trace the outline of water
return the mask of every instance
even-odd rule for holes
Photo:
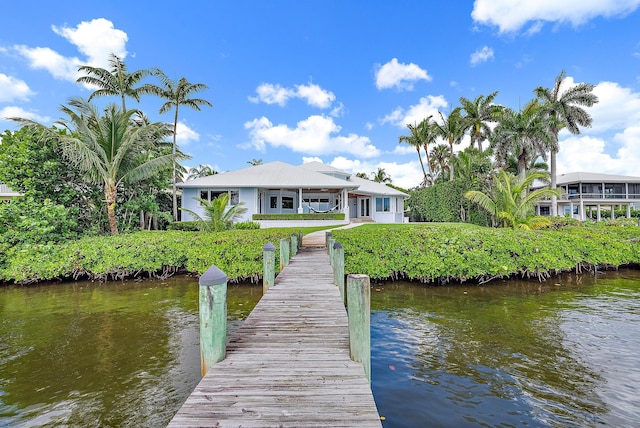
[[[542,284],[535,282],[496,282],[481,286],[428,287],[409,283],[389,283],[372,286],[372,389],[385,427],[542,426],[640,426],[640,354],[640,271],[622,271],[593,276],[567,276]],[[164,427],[200,379],[197,308],[198,288],[196,279],[184,277],[161,282],[95,283],[58,284],[31,288],[0,287],[0,426]],[[262,295],[260,286],[242,285],[229,287],[229,328],[236,328]]]
[[[182,277],[161,282],[89,283],[61,284],[30,288],[0,288],[0,426],[147,427],[165,426],[200,380],[200,367],[198,324],[198,284],[195,278]],[[229,327],[232,331],[249,313],[261,296],[261,286],[230,286],[228,292]]]
[[[403,283],[374,286],[372,293],[372,389],[385,427],[546,426],[558,427],[623,426],[640,426],[640,355],[640,273],[635,270],[597,276],[568,276],[545,283],[513,281],[482,286],[432,287]]]

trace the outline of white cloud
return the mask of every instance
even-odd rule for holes
[[[414,187],[420,184],[424,177],[418,160],[412,161],[406,163],[388,162],[373,162],[350,159],[339,156],[330,161],[329,165],[342,170],[353,173],[363,172],[369,175],[374,172],[379,168],[383,168],[387,174],[391,177],[393,184],[407,189]]]
[[[485,46],[473,53],[470,57],[470,65],[474,66],[487,61],[494,58],[494,53],[493,49],[488,47],[489,46]]]
[[[89,65],[97,67],[108,67],[108,57],[112,52],[121,58],[126,57],[127,53],[125,46],[128,38],[126,33],[113,27],[113,23],[103,18],[90,21],[83,21],[75,28],[51,26],[53,31],[77,47],[79,52],[84,55],[84,59],[73,57],[66,57],[47,47],[30,47],[23,45],[16,45],[12,48],[26,59],[32,68],[46,70],[56,78],[75,82],[79,75],[77,68],[82,65]]]
[[[432,81],[432,77],[428,75],[427,71],[412,63],[407,64],[399,63],[396,57],[384,65],[376,64],[375,69],[375,73],[376,87],[380,90],[394,87],[399,90],[413,90],[413,84],[420,80]]]
[[[407,124],[415,124],[419,123],[430,115],[434,117],[434,119],[438,117],[438,111],[447,107],[448,104],[443,95],[436,96],[428,95],[430,96],[420,98],[419,103],[406,109],[399,107],[382,119],[380,123],[391,123],[396,126],[402,128],[406,127]]]
[[[636,10],[640,5],[640,0],[541,0],[533,1],[511,0],[476,0],[471,15],[474,21],[478,23],[498,27],[500,33],[517,32],[531,22],[532,26],[526,31],[530,34],[540,30],[542,22],[569,23],[576,27],[598,16],[609,17],[624,16]]]
[[[284,107],[291,98],[297,98],[305,100],[308,105],[323,109],[330,107],[337,97],[331,92],[323,89],[318,85],[311,83],[304,85],[295,85],[294,88],[287,88],[277,84],[263,83],[256,88],[257,96],[248,98],[251,102],[256,103],[263,102],[267,104],[277,104]]]
[[[19,79],[0,73],[0,102],[10,102],[17,99],[20,100],[27,101],[30,96],[34,95],[34,93],[25,82]]]
[[[593,132],[600,132],[615,129],[620,129],[640,123],[640,92],[634,92],[629,88],[624,88],[613,82],[601,82],[595,86],[593,93],[598,97],[599,102],[587,110],[592,115],[593,123]]]
[[[178,122],[176,130],[176,141],[179,145],[186,146],[191,142],[195,142],[199,141],[200,137],[199,133],[190,128],[186,123],[182,122]]]
[[[364,158],[379,156],[380,152],[370,141],[368,137],[351,134],[345,136],[339,135],[341,127],[335,123],[331,117],[317,115],[313,115],[299,122],[295,128],[289,128],[286,124],[274,125],[264,116],[245,123],[245,127],[249,132],[251,139],[250,143],[242,145],[241,148],[254,148],[265,152],[267,144],[273,147],[285,147],[294,151],[310,155],[323,155],[335,153],[348,153]]]
[[[0,120],[8,121],[8,118],[21,118],[33,120],[44,124],[51,123],[51,118],[47,116],[42,116],[37,113],[37,111],[29,111],[17,106],[8,106],[0,109]],[[15,122],[10,122],[17,124]]]

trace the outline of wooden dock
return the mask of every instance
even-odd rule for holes
[[[381,427],[380,418],[362,364],[350,360],[347,315],[338,288],[333,285],[333,275],[325,249],[303,247],[278,276],[275,283],[263,297],[242,325],[228,341],[226,359],[213,365],[170,423],[170,427]]]

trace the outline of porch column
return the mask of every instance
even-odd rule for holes
[[[302,204],[303,200],[302,193],[302,188],[299,188],[299,205],[297,210],[298,214],[302,214],[303,212],[303,208]]]
[[[570,206],[570,218],[574,219],[574,212],[573,208],[574,206],[572,201],[571,200],[569,204]]]
[[[342,192],[342,209],[344,213],[345,217],[346,222],[350,222],[350,211],[349,206],[348,193],[347,189],[343,189]]]
[[[580,200],[580,209],[579,207],[580,213],[579,211],[580,219],[581,221],[585,221],[586,219],[585,209],[584,202],[581,198]]]
[[[600,222],[601,220],[601,206],[599,203],[597,206],[597,220],[595,221]]]
[[[627,218],[631,218],[631,204],[628,203],[626,206],[627,210],[626,215]]]
[[[615,212],[614,210],[615,206],[613,203],[611,206],[611,220],[614,220],[615,218]]]

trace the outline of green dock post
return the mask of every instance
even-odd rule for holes
[[[331,265],[333,266],[333,246],[336,241],[334,238],[330,237],[329,239],[328,248],[329,251],[328,252],[330,260]]]
[[[297,234],[293,233],[291,236],[291,253],[292,257],[296,255],[297,253],[298,246],[297,241]]]
[[[275,249],[274,245],[269,241],[263,248],[263,295],[267,292],[270,287],[274,285],[275,277]]]
[[[303,235],[302,231],[299,231],[298,234],[298,249],[302,248],[302,243]]]
[[[329,242],[330,239],[332,235],[332,232],[328,231],[326,232],[325,233],[325,243],[327,251],[327,255],[328,254],[330,253]]]
[[[344,248],[340,242],[335,242],[333,247],[334,249],[334,262],[333,266],[334,278],[334,283],[339,289],[343,302],[346,307],[346,302],[344,272]]]
[[[280,241],[280,271],[282,271],[289,263],[289,243],[287,239],[283,237]]]
[[[350,355],[352,360],[363,364],[365,373],[370,383],[371,380],[370,353],[370,280],[368,275],[350,274],[347,278],[347,288],[348,320],[350,343]]]
[[[223,360],[226,353],[227,319],[227,304],[226,300],[227,290],[227,275],[214,265],[213,265],[199,278],[199,298],[201,373],[203,377],[212,365]]]

